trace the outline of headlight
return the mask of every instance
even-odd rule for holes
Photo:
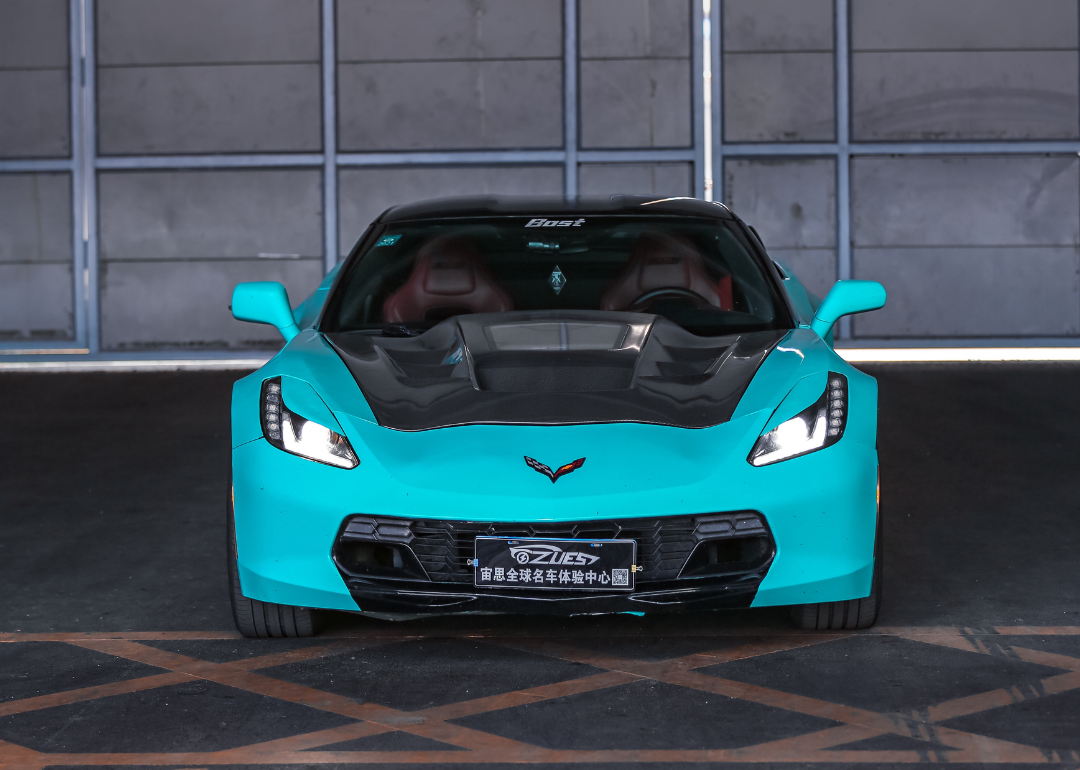
[[[350,469],[356,467],[359,462],[348,440],[340,434],[322,425],[307,419],[289,410],[283,402],[280,377],[264,381],[262,386],[261,405],[261,419],[264,436],[267,441],[279,449],[308,459],[342,468]]]
[[[830,372],[825,390],[817,402],[790,419],[782,423],[758,439],[748,458],[749,462],[755,466],[767,465],[822,449],[839,441],[846,427],[847,405],[847,378],[843,375]]]

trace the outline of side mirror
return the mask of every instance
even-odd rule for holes
[[[851,280],[837,281],[819,306],[810,328],[823,338],[829,334],[837,320],[843,316],[875,310],[884,306],[887,296],[884,287],[879,283],[873,281]]]
[[[231,308],[233,315],[237,320],[274,325],[287,342],[294,338],[299,332],[285,287],[280,282],[249,282],[238,284],[234,289]]]

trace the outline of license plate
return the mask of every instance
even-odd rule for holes
[[[602,540],[477,537],[475,541],[474,585],[478,587],[588,591],[633,591],[635,586],[636,540]]]

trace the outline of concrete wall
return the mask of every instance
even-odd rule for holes
[[[949,154],[859,156],[859,142],[925,142],[1074,140],[1080,137],[1080,98],[1077,2],[1067,0],[850,0],[850,115],[851,275],[882,281],[891,296],[885,310],[853,319],[855,338],[1073,337],[1080,334],[1080,175],[1076,152],[996,155]],[[723,0],[723,136],[726,142],[819,142],[835,140],[834,0]],[[839,275],[836,244],[836,166],[833,158],[727,158],[723,167],[724,200],[759,230],[768,248],[819,294]]]
[[[72,212],[70,175],[62,173],[0,174],[0,342],[44,342],[70,339],[74,336],[72,261]]]
[[[884,311],[855,318],[855,334],[861,336],[944,337],[977,336],[1056,336],[1080,334],[1080,161],[1074,157],[965,157],[856,158],[853,165],[853,277],[882,281],[891,295]]]
[[[319,0],[98,0],[97,28],[98,152],[107,155],[129,155],[228,152],[319,151],[321,147],[321,93]]]
[[[74,334],[71,176],[66,173],[0,173],[0,342],[30,343],[69,340]],[[1,0],[0,5],[0,159],[63,158],[71,154],[70,78],[68,4],[65,0]]]
[[[1029,139],[1074,138],[1079,136],[1077,3],[1072,0],[904,0],[853,0],[851,23],[852,59],[852,135],[856,140]]]
[[[723,69],[724,139],[729,142],[790,141],[827,141],[835,138],[834,45],[833,0],[724,0],[722,25]]]
[[[836,279],[836,162],[830,158],[797,158],[793,159],[727,160],[724,169],[725,203],[756,228],[772,258],[790,268],[813,293],[823,298]]]
[[[63,0],[1,0],[0,5],[0,158],[64,157],[70,154],[70,97],[68,27],[68,3]]]
[[[228,309],[233,286],[243,280],[282,280],[296,302],[312,290],[323,274],[321,173],[306,170],[275,170],[148,171],[102,174],[100,178],[100,288],[103,347],[116,349],[150,347],[255,347],[280,343],[272,327],[234,321]]]
[[[501,148],[549,148],[562,146],[562,0],[393,0],[339,0],[337,17],[338,103],[339,147],[344,151]]]
[[[322,174],[314,169],[118,170],[98,174],[100,339],[104,349],[159,347],[246,347],[276,344],[273,330],[231,321],[227,311],[229,290],[239,280],[283,280],[297,300],[319,281],[324,266]],[[120,156],[323,152],[321,2],[315,0],[98,0],[96,21],[98,154]],[[564,0],[338,0],[335,6],[337,153],[559,149],[564,147]],[[690,0],[582,0],[579,13],[580,147],[621,148],[689,147],[692,140]],[[426,198],[490,192],[559,195],[566,186],[562,164],[392,165],[340,168],[337,185],[339,252],[346,255],[371,220],[390,205]],[[686,195],[694,192],[690,163],[583,163],[579,173],[582,192],[600,194],[626,191]]]
[[[580,55],[579,85],[581,92],[580,136],[583,148],[689,147],[692,141],[690,96],[691,92],[690,54],[691,50],[690,4],[682,0],[581,0],[579,25]]]
[[[1080,211],[1078,161],[1073,156],[855,158],[852,168],[853,276],[880,279],[891,291],[886,310],[854,320],[856,336],[912,337],[1013,336],[1051,337],[1080,334]],[[1077,3],[1067,0],[914,0],[899,4],[883,0],[856,0],[852,6],[852,135],[855,140],[1009,140],[1076,139],[1079,135]]]
[[[600,196],[618,193],[666,196],[691,196],[693,192],[692,167],[690,163],[586,163],[579,166],[579,194],[584,195],[595,195]]]
[[[0,0],[0,345],[100,343],[103,349],[181,347],[222,348],[277,345],[273,331],[231,321],[226,306],[236,280],[281,279],[297,300],[318,282],[326,265],[327,215],[336,213],[337,257],[348,252],[371,219],[388,206],[423,198],[487,192],[559,194],[575,181],[580,194],[693,195],[702,183],[694,119],[693,0],[577,0],[574,98],[567,108],[564,0],[337,0],[333,4],[334,146],[324,147],[324,0],[96,0],[87,31],[97,65],[88,75],[97,92],[91,115],[101,167],[78,188],[80,133],[71,136],[71,17],[80,4],[62,0]],[[823,295],[841,271],[883,281],[892,296],[886,311],[854,320],[856,338],[1080,337],[1080,62],[1076,0],[849,0],[850,244],[837,243],[837,115],[835,0],[716,0],[721,45],[718,140],[756,149],[754,158],[725,152],[715,172],[724,201],[758,229],[771,252]],[[1032,144],[1021,154],[970,154],[943,144],[932,153],[860,153],[861,143],[1074,141],[1050,152]],[[74,214],[85,206],[100,236],[84,253],[73,254]],[[323,179],[322,152],[349,154],[334,176]],[[562,161],[569,124],[584,161]],[[324,210],[328,185],[337,198],[337,212]],[[483,153],[462,163],[446,154],[460,151]],[[82,261],[97,254],[97,271],[82,272]],[[401,162],[402,153],[427,153],[422,161]]]

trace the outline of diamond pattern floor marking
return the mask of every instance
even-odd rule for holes
[[[219,750],[88,753],[34,750],[9,733],[0,743],[0,767],[31,770],[53,766],[174,766],[367,764],[618,763],[939,763],[975,762],[985,764],[1031,763],[1077,765],[1080,751],[1067,748],[1032,746],[979,732],[979,716],[1018,703],[1035,703],[1053,718],[1070,719],[1053,711],[1057,702],[1070,705],[1080,693],[1080,657],[1022,646],[1019,637],[1080,637],[1080,627],[927,628],[883,628],[857,636],[890,636],[932,644],[977,656],[1001,656],[1063,671],[1038,679],[1019,679],[1005,687],[929,704],[903,712],[879,712],[708,675],[697,670],[716,664],[826,645],[854,634],[783,634],[724,644],[668,659],[651,651],[644,659],[610,654],[594,643],[582,648],[554,639],[482,636],[483,643],[538,654],[580,666],[561,669],[581,674],[557,682],[410,711],[369,703],[271,676],[267,669],[313,661],[369,647],[418,638],[386,631],[359,638],[318,639],[239,658],[207,648],[205,658],[196,642],[210,640],[238,641],[230,634],[189,632],[0,634],[0,643],[63,643],[163,672],[11,700],[0,704],[0,717],[48,715],[50,710],[139,693],[147,697],[168,687],[213,685],[219,693],[225,688],[326,713],[344,724]],[[652,682],[778,709],[789,714],[833,720],[838,725],[807,733],[805,725],[786,737],[737,748],[591,749],[551,749],[529,742],[526,732],[513,739],[450,722],[526,705],[554,702],[636,682]]]

